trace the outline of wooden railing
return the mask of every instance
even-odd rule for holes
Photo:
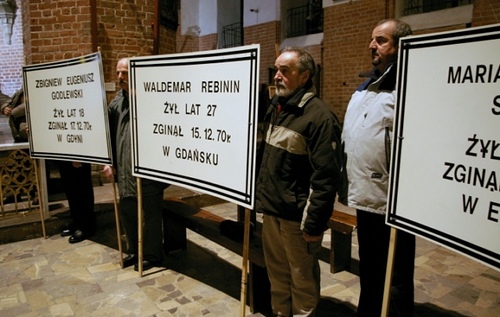
[[[3,224],[11,226],[26,222],[27,218],[33,218],[39,220],[38,213],[42,221],[49,216],[48,212],[47,183],[45,171],[45,160],[33,160],[29,154],[29,143],[8,143],[6,144],[0,144],[0,215],[3,219],[10,218]],[[4,204],[4,199],[9,196],[12,198],[13,202],[8,204]],[[33,199],[38,196],[38,204],[33,206]]]

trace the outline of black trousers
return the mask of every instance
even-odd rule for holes
[[[73,163],[69,161],[57,161],[58,166],[70,210],[72,221],[70,228],[74,230],[80,230],[89,236],[95,234],[96,220],[94,210],[94,194],[91,173],[91,165],[88,163],[80,163],[83,165],[77,168],[73,166]]]
[[[385,215],[377,214],[360,210],[357,210],[357,231],[360,263],[359,265],[361,290],[357,316],[380,316],[382,307],[385,280],[390,236],[390,226],[385,224]],[[396,316],[409,317],[413,316],[414,306],[414,272],[415,250],[415,236],[398,229],[392,280],[389,316]]]
[[[149,261],[158,262],[162,261],[164,257],[163,250],[163,189],[156,190],[150,192],[146,190],[142,192],[143,220],[143,259]],[[126,235],[129,254],[138,254],[138,201],[136,197],[125,197],[120,199],[120,219]]]

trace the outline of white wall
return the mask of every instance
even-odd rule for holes
[[[248,0],[244,2],[244,17],[243,26],[245,27],[264,23],[272,21],[276,21],[280,20],[280,0]],[[253,12],[250,10],[254,10]]]
[[[217,0],[200,0],[200,22],[201,32],[200,36],[217,33]]]
[[[240,1],[232,0],[217,0],[218,6],[217,24],[218,36],[218,47],[222,48],[224,44],[224,40],[223,27],[236,23],[239,23],[241,19]]]
[[[201,36],[216,33],[217,31],[217,0],[181,0],[181,35],[197,35]]]
[[[342,4],[347,2],[360,1],[358,0],[323,0],[323,8],[329,7],[335,5]]]
[[[194,31],[199,31],[199,36],[216,33],[218,32],[217,25],[218,15],[217,0],[181,0],[181,31],[184,36]],[[243,26],[246,27],[272,21],[279,21],[281,18],[280,10],[281,6],[281,0],[245,0],[243,12]],[[218,10],[229,14],[234,15],[229,8]],[[238,12],[235,16],[239,16]]]

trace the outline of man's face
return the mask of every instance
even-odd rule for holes
[[[389,21],[378,26],[373,30],[369,47],[371,51],[372,61],[372,65],[376,67],[381,72],[385,71],[387,65],[396,61],[398,52],[397,47],[398,43],[394,43],[392,36],[392,32],[395,26],[394,22]]]
[[[128,92],[128,59],[121,59],[117,64],[116,70],[118,83],[121,89],[123,89]]]
[[[276,72],[274,78],[276,89],[276,94],[279,96],[286,97],[293,93],[296,89],[304,85],[309,77],[309,72],[307,71],[300,73],[298,67],[298,58],[296,52],[284,52],[276,59],[275,66],[275,70]]]

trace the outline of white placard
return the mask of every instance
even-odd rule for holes
[[[131,58],[129,64],[131,117],[132,123],[133,172],[135,176],[143,177],[202,191],[222,198],[248,208],[253,208],[256,140],[256,122],[258,95],[259,45],[250,45],[236,48],[193,53]]]
[[[37,158],[78,161],[99,164],[111,164],[111,151],[101,57],[100,53],[94,53],[82,57],[49,63],[31,65],[23,67],[24,90],[28,117],[30,152],[32,157]]]
[[[500,59],[500,25],[494,26],[405,38],[401,40],[398,79],[398,97],[396,113],[389,199],[388,224],[410,231],[460,252],[495,268],[500,269]]]

